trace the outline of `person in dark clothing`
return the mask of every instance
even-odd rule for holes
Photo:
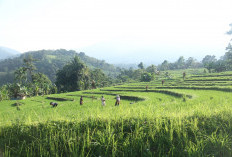
[[[186,72],[183,72],[183,80],[185,80],[186,74]]]
[[[103,106],[107,105],[105,103],[105,99],[102,95],[101,102],[102,100],[102,106]]]
[[[80,101],[80,105],[83,105],[83,96],[81,96]]]
[[[54,106],[52,107],[57,107],[58,104],[54,102],[50,102],[50,105]]]
[[[164,80],[162,80],[162,87],[164,84]]]

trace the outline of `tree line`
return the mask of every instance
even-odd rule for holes
[[[172,63],[167,61],[167,60],[163,61],[162,64],[161,64],[157,66],[153,64],[145,68],[145,67],[142,61],[138,65],[138,69],[128,68],[130,69],[120,69],[120,73],[117,76],[117,82],[130,82],[137,81],[148,82],[154,80],[154,78],[159,76],[162,72],[164,75],[164,77],[170,77],[169,73],[166,71],[169,70],[188,69],[205,68],[204,72],[207,73],[217,72],[230,71],[232,70],[232,47],[230,43],[226,49],[227,51],[224,56],[223,56],[219,59],[218,59],[213,55],[207,55],[203,58],[201,62],[199,62],[195,59],[193,57],[189,57],[187,60],[182,56],[178,58],[178,60]]]
[[[110,85],[112,83],[110,78],[100,69],[96,68],[97,69],[90,69],[82,62],[78,56],[75,56],[71,62],[67,64],[61,69],[57,71],[56,76],[56,80],[54,84],[45,74],[36,71],[37,69],[34,63],[39,61],[35,59],[30,55],[25,58],[24,57],[22,66],[15,70],[14,75],[14,83],[11,83],[4,85],[0,88],[0,100],[6,100],[12,98],[21,98],[25,96],[33,96],[53,94],[59,92],[65,92],[76,91],[80,90],[93,89]]]
[[[0,86],[8,83],[12,83],[14,79],[14,71],[23,65],[23,60],[29,56],[30,54],[34,59],[38,60],[33,64],[36,66],[38,72],[40,72],[46,75],[53,82],[57,81],[56,80],[56,74],[58,70],[62,68],[68,63],[76,56],[77,56],[91,69],[93,69],[98,68],[103,70],[106,75],[109,75],[113,77],[117,74],[117,69],[111,64],[106,63],[104,60],[99,60],[95,58],[87,56],[84,52],[76,53],[78,52],[71,50],[59,49],[57,50],[46,50],[32,51],[21,54],[19,57],[5,59],[5,60],[0,61]]]

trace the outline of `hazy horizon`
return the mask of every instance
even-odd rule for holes
[[[158,64],[164,60],[175,61],[181,56],[187,57],[193,57],[200,61],[206,55],[214,55],[218,58],[224,55],[226,47],[230,41],[231,37],[225,34],[230,29],[229,24],[232,23],[231,0],[207,0],[203,1],[197,0],[193,1],[187,0],[178,0],[174,1],[170,0],[161,1],[147,0],[143,1],[133,0],[129,0],[125,1],[121,0],[116,1],[106,0],[69,0],[65,1],[59,0],[42,0],[38,1],[34,0],[23,0],[19,1],[13,0],[0,0],[0,46],[8,47],[21,52],[34,51],[44,49],[60,49],[75,50],[78,52],[84,52],[89,56],[104,60],[107,62],[115,64],[120,63],[136,63],[140,62]]]

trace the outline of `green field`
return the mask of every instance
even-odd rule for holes
[[[0,102],[0,155],[9,156],[92,156],[100,157],[107,156],[200,156],[232,156],[232,72],[208,74],[193,72],[188,71],[186,79],[182,79],[182,71],[169,72],[172,77],[166,78],[162,76],[156,77],[155,81],[147,83],[143,82],[139,83],[132,83],[99,89],[33,97],[18,101],[14,100],[4,101]],[[115,97],[118,93],[121,97],[121,102],[119,106],[115,107]],[[100,99],[102,95],[106,98],[106,106],[102,106]],[[51,101],[58,102],[58,107],[52,108],[49,104]],[[84,105],[80,107],[79,100],[82,94],[84,97]],[[162,79],[165,79],[164,86],[160,85]],[[149,88],[148,91],[144,90],[147,84]]]

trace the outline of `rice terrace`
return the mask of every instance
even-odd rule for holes
[[[94,156],[98,157],[109,156],[221,156],[232,156],[232,72],[212,73],[203,73],[203,69],[192,70],[188,68],[185,80],[182,77],[183,70],[168,71],[173,77],[166,79],[162,86],[161,82],[164,78],[157,78],[153,81],[149,82],[130,83],[95,89],[65,93],[31,97],[24,100],[5,100],[0,102],[0,156]],[[115,99],[116,95],[120,95],[121,101],[119,106],[115,106]],[[52,101],[57,102],[58,106],[53,108],[48,104]],[[101,96],[105,97],[106,106],[101,106]],[[79,104],[80,96],[83,96],[83,105]]]

